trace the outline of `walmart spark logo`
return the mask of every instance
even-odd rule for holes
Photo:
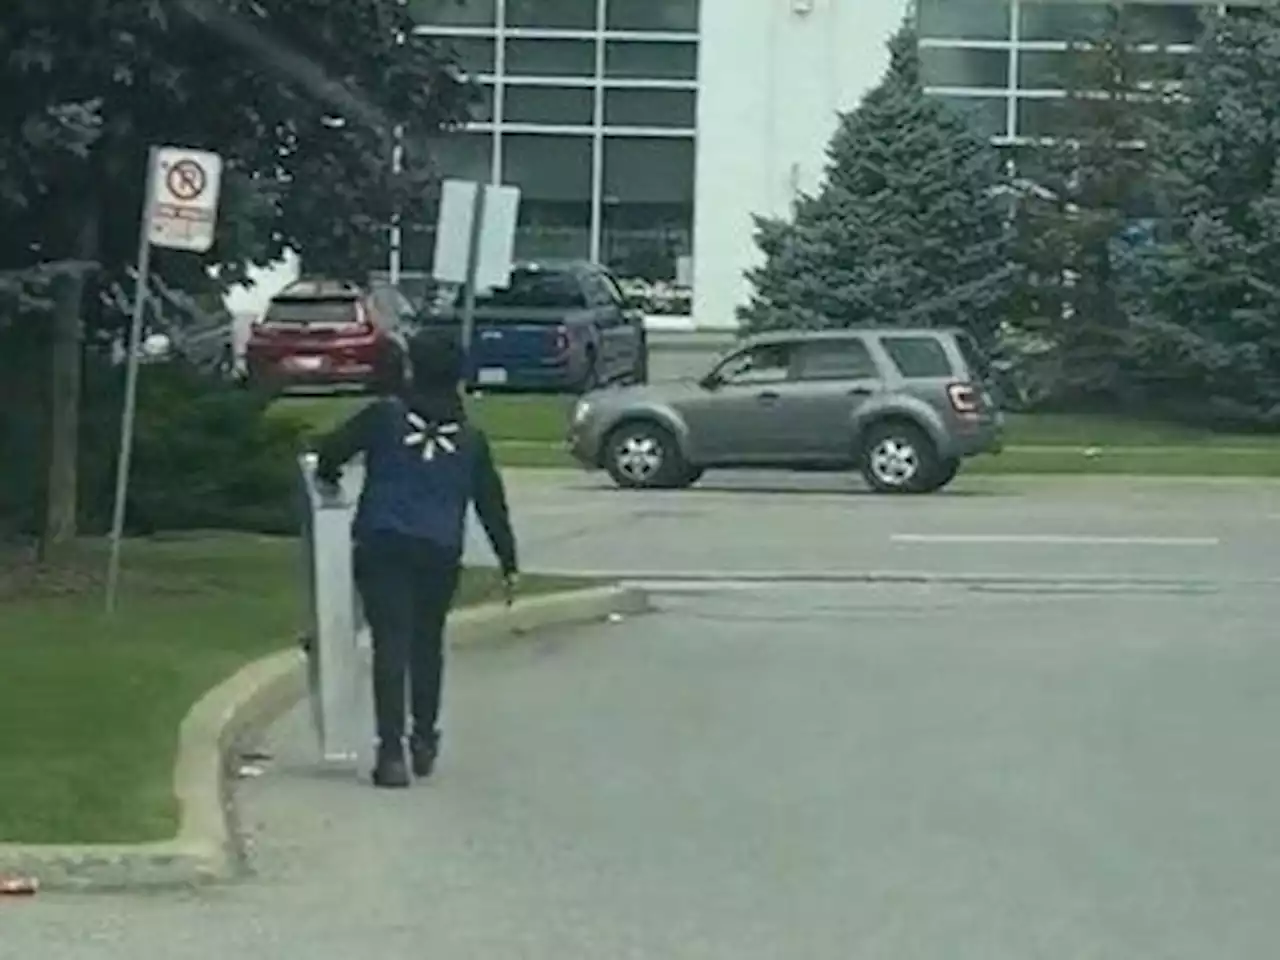
[[[406,447],[420,450],[423,462],[433,461],[438,453],[449,455],[457,452],[458,437],[462,426],[457,422],[429,423],[417,414],[409,413],[407,418],[410,429],[403,442]]]

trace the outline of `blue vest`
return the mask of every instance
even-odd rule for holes
[[[464,419],[434,421],[412,411],[401,399],[389,399],[379,402],[365,446],[365,479],[352,531],[357,541],[378,533],[394,533],[430,541],[461,554],[464,541],[466,511],[471,500],[476,469],[477,436]]]

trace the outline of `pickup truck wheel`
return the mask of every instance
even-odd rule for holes
[[[915,493],[930,492],[930,482],[938,471],[938,456],[933,442],[921,428],[906,421],[891,421],[871,427],[864,439],[859,459],[862,475],[872,490],[878,493]]]
[[[648,421],[635,421],[621,425],[611,433],[606,443],[605,468],[618,486],[630,489],[668,489],[687,485],[694,481],[689,467],[684,461],[674,437],[667,429],[656,423]]]

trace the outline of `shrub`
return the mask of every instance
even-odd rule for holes
[[[227,383],[180,361],[145,366],[140,377],[134,452],[127,512],[129,532],[137,534],[198,529],[229,529],[268,533],[289,533],[297,528],[295,458],[304,443],[301,428],[289,421],[265,416],[269,398]],[[80,504],[82,530],[87,533],[104,532],[110,524],[123,393],[123,369],[96,360],[87,366],[81,431]],[[38,529],[44,490],[42,442],[39,412],[30,408],[0,412],[11,429],[0,429],[0,450],[5,468],[0,477],[0,510],[9,515],[9,525],[29,533]]]

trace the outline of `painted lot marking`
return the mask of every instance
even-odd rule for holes
[[[1091,535],[1011,534],[892,534],[890,540],[895,543],[929,545],[1017,545],[1040,546],[1045,545],[1088,546],[1186,547],[1201,548],[1221,545],[1221,539],[1214,537],[1097,536]]]

